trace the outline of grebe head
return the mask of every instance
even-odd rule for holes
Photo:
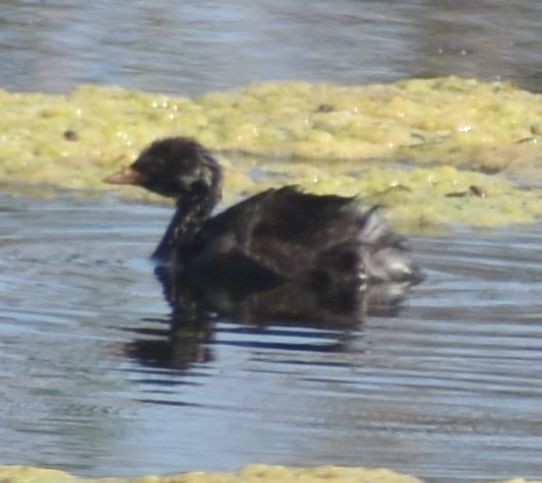
[[[132,165],[109,177],[104,181],[114,184],[128,184],[137,185],[164,196],[183,199],[187,197],[210,197],[219,199],[221,194],[222,174],[221,167],[206,148],[192,139],[181,137],[174,137],[156,141],[146,148]]]

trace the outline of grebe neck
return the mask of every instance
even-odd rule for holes
[[[160,260],[167,260],[172,258],[174,250],[181,253],[192,245],[195,237],[209,218],[220,199],[219,195],[215,193],[208,193],[204,196],[200,193],[190,193],[179,198],[176,203],[176,210],[162,239],[152,256],[154,258]],[[180,262],[176,259],[176,263]]]

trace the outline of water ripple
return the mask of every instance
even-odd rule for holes
[[[536,456],[542,449],[542,392],[538,377],[542,369],[542,300],[539,295],[542,270],[541,226],[522,231],[425,237],[414,239],[415,250],[428,276],[395,317],[369,316],[361,325],[347,329],[301,325],[255,326],[230,319],[212,318],[198,326],[170,326],[170,311],[147,257],[167,220],[168,210],[111,202],[79,202],[75,210],[67,209],[64,201],[1,200],[3,225],[0,234],[0,386],[0,439],[12,442],[3,451],[3,463],[46,464],[92,476],[168,472],[197,469],[233,469],[254,460],[269,463],[311,465],[328,463],[390,467],[438,481],[474,481],[540,474],[542,466]]]

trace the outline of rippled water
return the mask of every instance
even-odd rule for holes
[[[415,289],[398,317],[371,316],[355,329],[335,330],[296,326],[257,327],[222,319],[172,335],[169,330],[169,310],[148,258],[170,215],[168,208],[124,203],[111,198],[95,201],[63,196],[49,202],[5,196],[0,197],[0,434],[2,462],[53,466],[92,476],[161,473],[198,469],[235,469],[252,461],[299,465],[335,464],[385,466],[438,481],[466,481],[542,474],[542,424],[542,337],[540,283],[542,279],[542,226],[486,235],[473,233],[415,238],[414,245],[429,278]]]
[[[72,0],[0,0],[0,88],[63,92],[81,83],[117,84],[140,89],[193,95],[212,90],[242,86],[248,83],[273,79],[298,79],[355,84],[392,81],[408,77],[452,75],[468,76],[491,80],[499,77],[512,80],[526,88],[539,91],[542,77],[542,53],[539,47],[542,3],[532,0],[480,0],[476,2],[459,2],[435,0],[411,0],[400,2],[363,0],[326,0],[255,0],[181,2],[174,0],[135,1],[95,0],[91,2]]]

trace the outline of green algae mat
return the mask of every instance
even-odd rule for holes
[[[423,483],[423,481],[408,475],[404,475],[385,469],[349,468],[345,467],[327,466],[312,468],[289,468],[281,466],[251,465],[236,473],[213,473],[195,472],[171,476],[148,476],[129,480],[116,478],[92,479],[81,479],[61,471],[48,469],[20,466],[0,466],[0,483],[6,483],[278,483],[293,483],[297,482],[314,483]],[[538,483],[534,480],[514,479],[504,483]]]
[[[101,182],[105,176],[132,161],[143,147],[155,139],[175,135],[192,136],[215,151],[226,168],[225,205],[273,185],[296,184],[310,192],[358,195],[362,201],[385,205],[391,222],[410,231],[445,225],[495,226],[517,223],[531,223],[542,218],[542,97],[505,82],[487,83],[471,79],[452,78],[416,79],[383,85],[349,86],[295,82],[258,84],[227,92],[212,93],[193,99],[126,90],[118,87],[82,86],[63,95],[0,91],[2,114],[0,121],[0,185],[10,192],[29,185],[94,191],[112,189]],[[124,188],[123,195],[136,199],[145,196],[139,189]]]

